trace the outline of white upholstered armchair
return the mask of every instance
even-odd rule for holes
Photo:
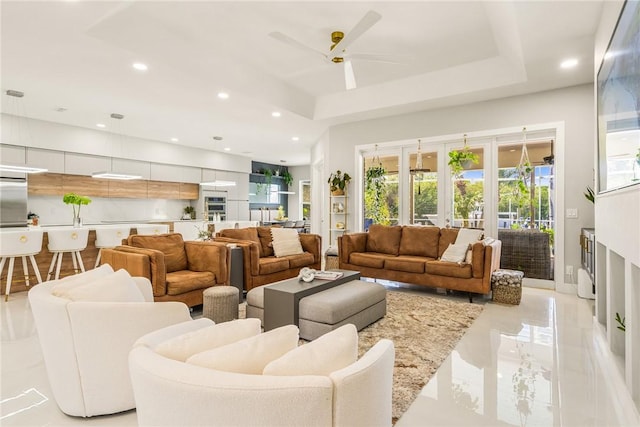
[[[191,320],[188,307],[180,302],[153,303],[151,285],[146,278],[133,278],[121,272],[115,272],[107,265],[90,271],[64,279],[39,284],[29,291],[29,297],[42,349],[48,377],[56,401],[61,410],[68,415],[87,417],[120,412],[134,408],[135,404],[131,386],[127,359],[134,342],[140,337],[152,331],[176,323]],[[109,280],[127,280],[135,288],[111,290]],[[114,302],[109,301],[113,292],[119,295],[113,295]],[[67,298],[62,295],[73,289]]]
[[[395,353],[393,343],[382,339],[358,360],[353,362],[357,356],[357,333],[354,325],[344,325],[345,331],[336,330],[328,334],[342,335],[324,345],[331,346],[345,339],[345,333],[355,335],[348,345],[350,355],[340,361],[347,366],[334,371],[330,367],[325,375],[301,372],[319,358],[308,354],[295,356],[301,363],[290,363],[289,352],[313,346],[317,341],[298,347],[297,327],[290,325],[279,329],[289,328],[288,347],[280,350],[286,353],[256,373],[250,374],[241,372],[250,362],[252,350],[261,349],[262,365],[270,358],[262,355],[275,351],[272,345],[264,342],[252,348],[247,342],[277,331],[277,329],[191,356],[185,361],[169,357],[158,348],[161,344],[177,340],[177,350],[182,353],[190,346],[184,337],[190,337],[201,347],[204,335],[196,335],[213,325],[207,318],[168,327],[142,337],[130,354],[130,369],[137,406],[138,426],[190,426],[194,425],[221,426],[390,426],[392,378]],[[332,353],[325,348],[313,350],[314,355]],[[216,368],[196,364],[201,363],[221,363]],[[235,358],[228,348],[233,346],[240,351]],[[274,341],[283,342],[282,337],[274,337]],[[221,324],[229,326],[240,320]],[[295,327],[293,337],[289,332]]]

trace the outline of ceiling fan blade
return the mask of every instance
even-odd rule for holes
[[[326,54],[320,51],[306,45],[282,33],[278,32],[270,32],[269,36],[277,40],[289,45],[305,51],[311,53],[322,56],[324,59],[328,58]]]
[[[356,83],[355,76],[351,62],[352,61],[346,60],[348,61],[344,61],[345,84],[347,90],[355,89],[356,87]]]
[[[353,28],[350,32],[346,33],[342,40],[340,41],[328,55],[328,59],[332,59],[337,56],[341,56],[342,53],[346,48],[363,34],[383,17],[378,13],[372,10],[370,10]]]
[[[406,56],[398,55],[385,55],[375,54],[357,53],[352,54],[348,54],[344,55],[344,58],[363,60],[368,61],[379,62],[392,63],[397,64],[409,62],[410,58]]]

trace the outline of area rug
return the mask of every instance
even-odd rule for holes
[[[387,291],[387,313],[384,318],[359,332],[359,357],[363,354],[379,340],[383,338],[393,340],[395,347],[395,363],[393,379],[392,418],[394,424],[408,408],[441,364],[451,352],[467,329],[484,309],[482,305],[469,303],[463,300],[457,300],[397,291]]]
[[[384,338],[392,340],[395,346],[395,363],[393,379],[393,387],[392,420],[394,424],[407,409],[441,364],[451,352],[467,329],[484,309],[482,305],[468,303],[461,298],[457,300],[405,292],[387,290],[387,313],[385,317],[359,332],[359,358],[378,341]],[[246,303],[241,303],[239,317],[245,318]]]

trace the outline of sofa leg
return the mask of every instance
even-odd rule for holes
[[[473,293],[469,292],[468,291],[469,302],[472,303],[473,303]]]

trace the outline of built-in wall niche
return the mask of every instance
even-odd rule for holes
[[[607,289],[606,285],[607,281],[607,264],[606,260],[607,254],[607,249],[601,242],[596,242],[596,265],[595,269],[596,301],[596,317],[598,322],[606,328],[607,326]]]
[[[281,206],[288,212],[288,197],[286,193],[288,190],[288,186],[284,177],[285,172],[288,173],[288,167],[253,161],[252,164],[252,172],[249,179],[249,195],[250,209],[271,208]]]
[[[622,369],[624,369],[625,345],[625,333],[617,327],[616,317],[618,314],[621,318],[625,318],[625,262],[624,258],[615,252],[610,250],[609,253],[609,293],[610,309],[608,315],[608,326],[607,330],[610,347],[613,354],[622,358]]]

